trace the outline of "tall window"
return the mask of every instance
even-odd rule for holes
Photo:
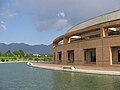
[[[62,52],[58,52],[58,60],[61,61],[62,59]]]
[[[72,50],[73,51],[68,51],[68,61],[70,62],[74,62],[74,51]]]
[[[70,52],[68,52],[68,61],[70,61]]]
[[[56,56],[54,51],[54,53],[54,60],[55,62],[55,58]]]
[[[91,62],[96,62],[96,52],[94,51],[93,53],[91,50],[90,54]]]
[[[118,62],[120,62],[120,50],[118,50]]]

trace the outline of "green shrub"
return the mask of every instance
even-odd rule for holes
[[[6,60],[7,63],[9,60]]]
[[[6,60],[4,59],[0,60],[3,62]]]
[[[29,60],[33,60],[34,59],[30,57]]]
[[[37,58],[33,59],[38,62],[40,60]]]

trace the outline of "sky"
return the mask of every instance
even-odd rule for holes
[[[10,44],[11,43],[23,43],[31,45],[38,45],[43,44],[48,45],[52,43],[54,39],[64,34],[72,27],[77,24],[100,15],[114,11],[120,9],[120,0],[0,0],[0,43]]]

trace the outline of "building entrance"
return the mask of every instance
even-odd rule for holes
[[[120,62],[120,50],[118,50],[118,62]]]
[[[62,52],[58,52],[58,63],[61,63],[62,61]]]
[[[85,49],[84,52],[85,64],[95,64],[96,62],[96,49]]]
[[[74,63],[74,50],[70,50],[72,51],[67,51],[68,55],[68,63]]]

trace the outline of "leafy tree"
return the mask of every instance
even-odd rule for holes
[[[19,52],[20,56],[24,56],[25,54],[23,50],[19,50]]]
[[[23,50],[17,50],[13,51],[13,54],[17,56],[18,57],[23,57],[25,55]]]
[[[15,56],[19,56],[19,54],[18,50],[14,50],[16,51],[13,51],[13,53]]]
[[[2,56],[2,52],[0,52],[0,56]]]
[[[8,57],[14,56],[13,55],[9,49],[4,55]]]
[[[26,57],[33,57],[33,54],[26,54]]]

